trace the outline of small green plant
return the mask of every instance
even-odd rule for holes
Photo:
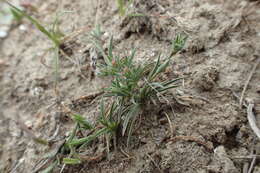
[[[104,99],[109,100],[107,104],[105,104],[103,98],[100,104],[100,114],[97,122],[99,126],[95,126],[89,122],[82,116],[78,114],[71,115],[71,118],[75,121],[75,126],[66,140],[54,153],[49,156],[54,162],[42,172],[51,172],[57,165],[61,164],[61,159],[63,164],[78,164],[82,163],[80,155],[80,150],[101,136],[106,136],[107,146],[107,150],[109,153],[110,142],[112,138],[115,150],[116,148],[117,135],[127,136],[127,146],[129,146],[134,129],[136,126],[138,116],[142,116],[148,104],[154,99],[158,98],[167,90],[178,87],[178,83],[182,78],[173,79],[168,81],[161,81],[159,77],[166,69],[170,64],[171,56],[162,59],[160,55],[155,62],[139,64],[134,61],[136,51],[132,49],[132,53],[124,58],[114,54],[113,47],[113,37],[111,37],[107,51],[103,50],[101,37],[102,33],[100,26],[97,26],[95,30],[90,35],[90,40],[98,51],[103,56],[104,62],[97,65],[100,70],[99,75],[113,78],[110,86],[104,89],[105,92]],[[56,19],[51,30],[47,30],[42,24],[35,19],[6,1],[5,2],[10,5],[13,11],[18,17],[24,17],[28,19],[45,35],[52,41],[54,45],[56,65],[56,75],[58,72],[58,65],[60,46],[62,42],[63,35],[58,28],[58,20]],[[187,38],[179,34],[172,43],[172,53],[174,54],[181,50],[183,47]],[[87,130],[90,131],[89,135],[84,137],[78,137],[79,132]],[[117,0],[119,7],[124,11],[125,0]]]
[[[165,59],[161,59],[159,56],[156,62],[149,63],[137,64],[134,62],[135,50],[133,50],[130,56],[123,58],[113,54],[113,38],[111,37],[107,53],[103,50],[101,45],[96,42],[94,44],[99,51],[103,56],[104,60],[104,64],[99,64],[100,72],[99,74],[102,76],[109,76],[113,79],[111,83],[110,87],[105,89],[105,96],[114,98],[116,105],[117,109],[114,111],[120,121],[119,121],[118,125],[123,127],[121,133],[123,136],[127,134],[127,145],[129,146],[130,139],[137,116],[141,114],[148,102],[162,94],[163,92],[168,90],[179,86],[175,83],[183,78],[174,79],[169,81],[158,81],[158,78],[162,72],[163,73],[170,63],[170,58],[171,56]],[[184,45],[186,38],[185,39],[179,36],[174,41],[174,46],[173,48],[175,52],[180,51]]]
[[[128,138],[127,143],[129,147],[130,139],[137,116],[142,113],[142,111],[147,104],[152,98],[156,97],[161,93],[169,89],[177,87],[175,84],[179,79],[175,79],[170,81],[160,82],[156,82],[156,77],[164,71],[169,64],[169,58],[161,63],[160,58],[158,58],[157,62],[151,66],[151,64],[139,65],[130,64],[126,63],[126,67],[122,72],[115,75],[110,87],[106,89],[106,95],[104,96],[114,97],[118,99],[120,104],[118,106],[123,108],[124,112],[121,116],[122,134],[123,135],[127,134]]]
[[[173,55],[180,51],[181,50],[182,50],[185,44],[188,37],[187,36],[187,35],[182,34],[178,34],[174,40],[172,42],[172,52],[171,54]]]

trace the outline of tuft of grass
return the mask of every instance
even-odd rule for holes
[[[75,122],[75,126],[60,148],[51,156],[54,161],[45,171],[49,172],[55,168],[60,162],[61,159],[64,164],[78,164],[82,163],[78,154],[82,148],[101,136],[106,136],[107,146],[107,151],[109,152],[111,136],[113,138],[114,146],[116,150],[117,133],[127,137],[127,146],[130,146],[132,135],[136,126],[138,116],[144,116],[144,112],[146,107],[153,99],[158,97],[168,90],[179,86],[178,83],[182,78],[173,79],[171,80],[161,81],[160,77],[171,63],[171,56],[164,58],[158,57],[155,62],[144,62],[143,64],[139,64],[134,61],[136,51],[134,49],[129,56],[123,57],[114,54],[113,47],[113,37],[110,38],[108,50],[103,50],[101,37],[102,33],[100,26],[97,26],[90,36],[92,43],[103,57],[104,62],[97,65],[100,69],[99,75],[104,76],[111,77],[112,79],[110,86],[104,89],[105,93],[104,97],[108,98],[109,102],[105,104],[103,98],[100,104],[100,113],[98,121],[98,126],[94,126],[81,115],[75,114],[71,116]],[[55,51],[56,69],[58,74],[59,49],[62,42],[63,35],[58,28],[58,20],[55,21],[51,30],[47,30],[42,24],[35,19],[6,1],[5,2],[9,4],[16,15],[25,17],[31,21],[37,28],[53,42]],[[179,34],[172,43],[172,53],[175,54],[183,48],[187,38]],[[79,132],[89,130],[90,131],[89,135],[84,137],[78,137]],[[125,0],[118,0],[118,3],[122,3],[119,8],[124,5]]]
[[[174,40],[172,40],[172,52],[171,54],[173,55],[177,53],[181,50],[182,50],[185,44],[188,37],[187,35],[182,34],[178,34]]]
[[[162,74],[169,65],[171,60],[171,56],[163,59],[159,56],[156,62],[149,63],[137,64],[134,62],[135,50],[132,51],[131,55],[123,58],[113,54],[113,37],[111,37],[108,48],[108,50],[106,53],[102,48],[102,46],[95,42],[95,46],[101,53],[104,59],[104,63],[98,65],[100,69],[99,75],[104,76],[108,76],[112,77],[112,81],[110,86],[105,89],[105,97],[110,97],[116,100],[114,103],[116,107],[113,111],[114,116],[119,117],[117,120],[118,126],[122,126],[122,131],[120,132],[123,136],[127,135],[127,146],[129,146],[130,140],[137,117],[142,114],[145,107],[152,99],[157,97],[162,94],[169,89],[178,87],[178,82],[183,78],[179,78],[167,81],[158,81],[158,77]],[[186,41],[186,37],[177,36],[173,43],[173,50],[175,54],[182,49]]]

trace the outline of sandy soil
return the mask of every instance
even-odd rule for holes
[[[99,99],[89,100],[78,99],[83,96],[98,92],[109,84],[108,80],[91,74],[90,61],[91,45],[87,38],[87,34],[94,28],[95,23],[99,23],[104,33],[102,37],[106,49],[109,38],[113,34],[115,43],[115,51],[123,56],[128,53],[133,47],[137,48],[136,60],[141,63],[145,60],[151,61],[155,59],[159,53],[166,55],[170,52],[171,41],[177,34],[184,33],[189,36],[184,49],[174,57],[171,66],[165,73],[165,78],[186,77],[181,87],[169,91],[165,97],[170,103],[163,101],[141,118],[141,128],[135,131],[131,149],[126,149],[122,144],[117,151],[112,150],[109,157],[97,157],[104,146],[104,140],[100,139],[90,146],[86,154],[92,156],[80,165],[72,166],[66,166],[63,172],[106,172],[110,173],[115,172],[144,173],[153,172],[176,173],[239,173],[247,163],[251,164],[251,159],[245,158],[253,153],[260,155],[260,142],[249,126],[245,107],[239,107],[239,101],[234,95],[240,96],[251,71],[260,57],[260,1],[238,0],[220,1],[192,0],[135,0],[134,4],[129,7],[129,12],[136,12],[145,13],[148,17],[121,17],[114,1],[102,0],[100,4],[93,0],[62,0],[58,3],[54,0],[41,1],[36,0],[31,3],[37,8],[38,12],[28,11],[44,23],[49,25],[54,19],[57,12],[72,11],[61,15],[60,20],[60,29],[67,34],[77,31],[82,31],[68,41],[68,45],[72,46],[73,54],[70,61],[64,57],[60,59],[60,75],[58,87],[60,100],[56,100],[54,89],[55,80],[53,68],[53,55],[46,50],[51,47],[51,42],[28,21],[24,20],[19,24],[12,26],[7,38],[0,40],[0,172],[32,173],[36,164],[46,153],[54,149],[73,127],[73,123],[57,103],[62,103],[95,123],[98,112]],[[260,69],[258,65],[249,83],[244,97],[244,101],[253,100],[256,118],[260,126]],[[46,139],[54,137],[59,141],[49,148],[34,142],[21,126],[21,123],[33,131],[36,135]],[[253,166],[253,173],[260,173],[260,162],[259,157]],[[62,164],[53,171],[60,172]],[[168,122],[166,113],[170,119]]]

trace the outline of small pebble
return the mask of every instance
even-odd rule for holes
[[[20,25],[19,28],[19,30],[24,31],[28,30],[26,29],[28,28],[24,25]]]
[[[7,32],[5,31],[0,31],[0,38],[5,38],[7,36]]]

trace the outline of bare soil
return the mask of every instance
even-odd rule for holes
[[[147,113],[140,118],[140,126],[136,128],[131,147],[127,149],[123,144],[116,151],[112,149],[109,156],[102,155],[105,141],[101,138],[91,145],[86,153],[87,159],[82,164],[74,166],[66,166],[63,172],[106,173],[118,172],[137,173],[159,172],[170,173],[241,173],[245,164],[252,160],[244,158],[252,153],[260,155],[260,142],[249,126],[245,108],[239,106],[239,101],[234,95],[240,96],[244,86],[254,65],[260,57],[260,1],[238,0],[219,1],[193,0],[135,0],[134,5],[130,6],[129,12],[145,13],[148,17],[123,17],[119,15],[117,7],[114,1],[104,0],[100,1],[82,0],[62,0],[58,1],[52,0],[41,1],[37,0],[31,2],[37,8],[38,12],[30,12],[45,24],[53,22],[56,12],[73,11],[60,16],[60,28],[64,33],[81,32],[69,39],[68,45],[72,49],[71,61],[63,57],[60,60],[60,75],[58,87],[60,101],[54,100],[57,98],[54,91],[55,79],[53,68],[53,55],[46,50],[51,47],[51,42],[28,21],[24,19],[21,24],[12,27],[7,38],[0,40],[0,172],[30,173],[45,153],[52,150],[59,144],[55,144],[50,148],[34,142],[17,121],[21,122],[38,136],[48,139],[54,136],[58,141],[62,140],[74,126],[73,122],[58,103],[68,106],[73,111],[81,114],[94,123],[98,114],[99,97],[85,100],[83,96],[97,93],[109,84],[109,79],[102,78],[94,75],[90,63],[91,45],[86,36],[94,27],[95,23],[99,23],[103,32],[104,48],[108,46],[109,36],[114,35],[115,52],[123,56],[129,54],[132,48],[137,48],[136,60],[140,63],[155,60],[159,53],[165,56],[169,54],[172,40],[180,33],[188,35],[187,43],[182,51],[173,57],[173,61],[170,68],[165,73],[164,78],[169,80],[178,77],[186,77],[182,84],[179,88],[170,90],[162,101],[158,105],[149,107]],[[257,120],[260,126],[260,69],[258,65],[246,91],[244,99],[253,101]],[[253,173],[260,173],[260,162],[259,156],[254,165]],[[53,172],[60,172],[60,167]]]

